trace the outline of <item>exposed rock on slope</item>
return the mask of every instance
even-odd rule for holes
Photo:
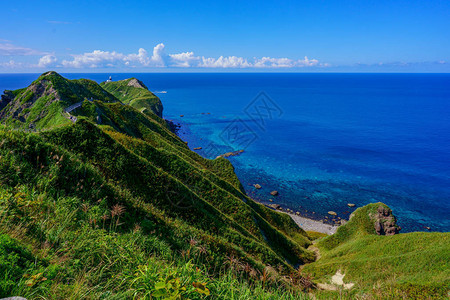
[[[394,215],[393,217],[392,211],[389,207],[379,206],[377,210],[378,215],[377,213],[375,224],[375,230],[378,235],[394,235],[398,233],[401,229],[396,223],[396,219]]]
[[[346,224],[339,227],[336,233],[318,240],[316,244],[322,257],[315,262],[304,266],[303,271],[313,276],[315,281],[319,283],[327,283],[330,278],[340,274],[346,274],[346,282],[350,281],[356,284],[345,298],[354,299],[361,295],[375,294],[368,298],[385,299],[446,299],[450,285],[449,274],[450,233],[442,233],[414,232],[402,234],[396,234],[400,230],[390,208],[382,203],[373,203],[357,209]],[[342,294],[328,295],[329,299],[339,298]],[[327,288],[328,284],[318,285]],[[337,292],[342,293],[339,288]]]
[[[135,78],[131,78],[131,80],[129,80],[127,85],[132,87],[145,89],[148,90],[148,89],[143,82]]]

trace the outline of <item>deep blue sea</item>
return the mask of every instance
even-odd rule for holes
[[[215,74],[195,73],[152,73],[148,74],[62,74],[69,78],[88,78],[101,82],[111,75],[114,81],[134,76],[142,80],[163,101],[165,117],[181,124],[180,135],[192,147],[202,147],[198,154],[211,158],[229,151],[246,149],[241,155],[229,158],[249,195],[265,203],[270,199],[312,218],[321,219],[331,210],[346,219],[352,211],[346,203],[354,203],[359,206],[378,201],[388,204],[393,210],[404,232],[421,231],[428,225],[432,231],[450,231],[450,74],[367,74],[219,73]],[[0,74],[0,89],[16,89],[26,86],[39,75],[35,74]],[[274,197],[268,193],[276,189],[280,196]],[[253,189],[256,182],[263,187],[259,190]]]

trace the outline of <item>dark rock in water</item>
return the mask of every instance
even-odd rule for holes
[[[273,191],[269,193],[273,196],[278,196],[279,195],[278,191]]]
[[[226,157],[235,156],[240,154],[244,152],[244,150],[238,150],[236,151],[228,152],[224,154],[222,154],[218,156],[217,157],[217,158],[221,157],[226,158]]]
[[[386,235],[388,236],[397,234],[402,229],[396,223],[396,219],[394,215],[393,217],[392,211],[390,208],[379,206],[377,210],[377,214],[374,226],[375,230],[378,235]]]
[[[282,210],[281,205],[277,204],[269,204],[268,207],[270,207],[274,209],[278,209],[281,210],[281,208]]]
[[[169,120],[165,119],[166,122],[169,127],[170,131],[176,134],[177,134],[181,127],[181,125],[179,124],[174,123],[172,120]]]

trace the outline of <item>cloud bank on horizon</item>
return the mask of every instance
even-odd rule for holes
[[[131,53],[127,54],[114,51],[108,51],[96,50],[81,54],[72,54],[71,58],[61,59],[54,54],[39,52],[32,49],[15,46],[9,43],[0,43],[0,56],[18,56],[43,55],[36,63],[25,64],[25,63],[12,60],[0,64],[4,68],[48,68],[53,67],[57,68],[72,69],[137,68],[163,68],[167,67],[182,68],[293,68],[314,67],[325,67],[329,65],[325,63],[321,63],[316,59],[310,59],[306,56],[302,59],[279,58],[265,57],[251,59],[235,56],[221,56],[217,58],[194,55],[194,52],[186,52],[171,54],[165,54],[165,44],[160,43],[155,46],[151,55],[145,48],[140,48],[137,53]]]
[[[146,49],[141,48],[135,53],[124,53],[113,51],[96,50],[80,54],[71,54],[63,56],[52,53],[15,45],[8,40],[0,40],[0,72],[11,72],[34,71],[38,72],[50,68],[62,71],[112,70],[123,71],[132,70],[137,71],[161,69],[168,68],[181,70],[185,69],[228,69],[273,70],[336,71],[357,72],[362,71],[387,72],[391,71],[418,72],[428,71],[435,72],[449,72],[449,63],[445,60],[418,62],[381,62],[372,64],[356,63],[349,65],[338,65],[322,62],[316,59],[310,59],[306,56],[302,59],[264,57],[258,58],[254,57],[250,59],[237,56],[220,56],[216,58],[196,55],[191,51],[166,55],[164,43],[158,43],[150,54]]]

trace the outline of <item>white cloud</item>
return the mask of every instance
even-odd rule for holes
[[[138,50],[138,54],[131,54],[124,56],[123,60],[125,61],[125,65],[129,65],[131,61],[132,62],[136,62],[141,64],[144,66],[148,66],[150,62],[150,60],[145,49],[141,48]]]
[[[288,58],[278,58],[264,57],[260,59],[255,59],[254,67],[263,68],[284,68],[303,67],[307,67],[318,66],[319,64],[318,60],[314,59],[310,60],[305,55],[304,59],[297,60],[293,60]]]
[[[153,54],[150,58],[147,52],[144,48],[140,48],[137,53],[125,54],[114,51],[110,52],[110,51],[95,50],[92,52],[72,55],[73,59],[71,60],[63,60],[61,64],[65,67],[76,68],[92,68],[113,67],[124,66],[135,67],[139,66],[148,67],[164,67],[165,65],[164,44],[161,43],[154,47]]]
[[[97,50],[94,50],[93,52],[75,55],[72,55],[73,59],[72,61],[67,60],[63,60],[62,63],[63,67],[81,68],[85,67],[92,68],[106,67],[109,64],[113,64],[123,60],[125,56],[121,53]]]
[[[196,56],[195,57],[194,52],[182,52],[184,53],[174,54],[170,54],[169,56],[171,60],[172,64],[172,66],[177,67],[191,67],[197,64],[200,59],[201,58]]]
[[[156,45],[153,50],[153,55],[151,59],[156,65],[156,66],[161,67],[165,66],[163,58],[164,54],[164,50],[165,46],[163,43],[159,43],[161,44]]]
[[[43,68],[47,67],[54,66],[57,61],[57,58],[53,55],[45,55],[39,59],[38,67],[43,67]]]
[[[22,68],[24,66],[23,63],[19,62],[15,62],[14,60],[9,60],[11,61],[5,62],[0,63],[0,66],[1,68],[12,69]]]
[[[43,52],[29,48],[18,46],[15,45],[10,43],[11,42],[5,40],[1,40],[0,45],[0,56],[24,56],[35,55],[39,55],[48,54]]]
[[[248,60],[241,57],[231,56],[227,57],[221,56],[217,59],[213,58],[208,58],[202,57],[202,60],[198,67],[215,68],[245,68],[252,67],[253,65],[247,61]]]
[[[122,67],[126,68],[149,67],[157,67],[210,68],[290,68],[320,66],[324,66],[323,64],[319,64],[318,60],[305,58],[299,60],[295,60],[287,58],[274,58],[268,57],[256,58],[249,60],[246,58],[235,56],[220,56],[217,58],[212,57],[196,56],[193,51],[171,54],[165,54],[165,44],[159,43],[153,49],[151,57],[144,48],[140,48],[137,53],[126,54],[113,51],[112,52],[99,50],[82,54],[73,54],[71,60],[62,60],[62,67],[73,68],[107,68]],[[48,61],[50,56],[38,64],[43,65],[57,62],[56,58],[52,57],[52,62]]]

